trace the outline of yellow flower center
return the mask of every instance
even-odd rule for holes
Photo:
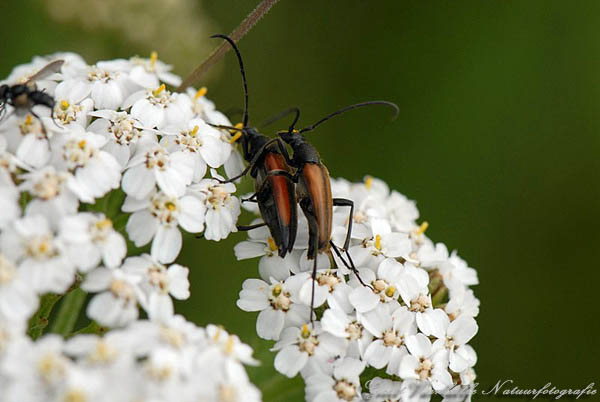
[[[206,87],[202,87],[196,92],[195,97],[195,99],[201,98],[201,97],[205,96],[207,92],[207,88]]]
[[[337,395],[339,399],[349,401],[351,401],[355,399],[357,393],[355,388],[352,384],[345,380],[339,380],[333,388]]]
[[[85,394],[82,390],[76,389],[70,389],[66,394],[64,398],[64,402],[86,402],[87,398]]]
[[[109,362],[115,358],[116,358],[117,354],[116,350],[109,346],[105,341],[101,339],[97,343],[95,349],[89,354],[88,359],[92,362],[96,362],[100,363],[105,362]]]
[[[217,342],[219,339],[222,331],[222,327],[220,326],[218,326],[216,331],[212,338],[213,342]]]
[[[302,338],[306,338],[305,339],[309,337],[311,332],[310,331],[307,324],[303,324],[302,328],[301,333]]]
[[[112,227],[112,222],[110,219],[106,218],[96,222],[96,228],[100,230],[104,230],[108,229]]]
[[[233,351],[235,344],[235,337],[232,335],[230,335],[227,340],[225,346],[225,352],[227,355],[231,355]]]
[[[220,384],[218,388],[218,401],[221,402],[234,402],[238,400],[237,394],[235,388],[231,386],[223,385],[225,384]]]
[[[272,237],[268,237],[267,240],[267,242],[271,251],[275,251],[279,249],[278,248],[273,238]]]
[[[156,51],[152,51],[150,57],[150,65],[151,69],[154,69],[155,64],[158,59],[158,54]]]
[[[180,348],[185,343],[185,339],[182,333],[171,328],[167,327],[161,327],[160,334],[162,339],[176,348]]]
[[[417,235],[422,235],[428,229],[429,225],[430,224],[426,221],[424,221],[419,227],[416,232]]]
[[[166,85],[165,84],[161,84],[158,88],[152,91],[153,96],[156,97],[157,97],[166,89]]]

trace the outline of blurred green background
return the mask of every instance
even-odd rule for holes
[[[347,1],[283,0],[240,43],[249,79],[251,120],[255,123],[293,104],[301,108],[305,125],[344,105],[370,99],[388,99],[400,105],[400,118],[390,123],[388,111],[375,108],[344,115],[310,137],[334,176],[360,181],[366,173],[380,178],[418,203],[422,219],[430,222],[429,237],[447,244],[478,270],[481,284],[474,289],[481,302],[480,331],[472,343],[479,355],[477,370],[480,390],[492,387],[498,380],[511,379],[521,388],[538,388],[549,382],[561,388],[582,388],[592,381],[598,383],[599,286],[600,156],[600,1]],[[154,49],[184,77],[217,43],[207,38],[208,33],[229,33],[253,7],[256,1],[170,1],[194,6],[195,31],[178,21],[177,14],[129,22],[138,30],[150,32],[149,40],[129,39],[117,26],[107,30],[85,19],[58,20],[69,0],[45,1],[0,1],[3,35],[0,45],[0,76],[6,76],[14,65],[29,61],[33,55],[65,50],[79,51],[91,64],[98,59],[147,55]],[[234,306],[244,278],[257,276],[257,260],[236,262],[231,247],[246,236],[238,233],[220,244],[188,238],[179,261],[191,268],[192,300],[178,305],[178,311],[201,324],[220,323],[257,349],[266,366],[250,371],[269,401],[301,400],[303,393],[299,379],[288,381],[270,371],[271,355],[255,337],[255,314],[242,312]],[[242,106],[242,85],[234,56],[230,54],[203,83],[221,111]],[[164,40],[170,34],[186,40]]]

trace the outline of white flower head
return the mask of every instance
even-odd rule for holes
[[[75,265],[68,257],[64,243],[53,232],[47,219],[41,215],[32,215],[17,220],[0,235],[0,247],[5,255],[14,262],[18,264],[19,268],[28,279],[33,289],[39,293],[52,292],[63,293],[75,279]]]
[[[332,375],[320,374],[316,374],[306,379],[306,392],[308,401],[338,401],[342,402],[347,401],[362,401],[361,394],[360,380],[359,377],[365,367],[365,362],[352,358],[345,358],[335,361]]]
[[[181,78],[170,72],[173,67],[158,59],[158,55],[157,52],[152,52],[149,58],[133,57],[129,60],[133,67],[130,72],[129,76],[132,81],[144,88],[154,88],[159,86],[159,80],[169,85],[176,87],[181,84]]]
[[[142,123],[144,127],[161,129],[190,119],[193,115],[192,108],[192,103],[189,97],[185,94],[172,93],[165,88],[167,87],[163,84],[156,88],[146,89],[134,93],[124,101],[124,108],[131,108],[130,114]]]
[[[253,229],[248,232],[249,237],[249,241],[243,241],[237,244],[234,248],[234,252],[238,260],[260,257],[259,264],[259,274],[264,281],[268,281],[272,278],[278,280],[283,281],[289,277],[291,272],[298,266],[298,256],[293,253],[289,253],[283,258],[279,257],[278,252],[278,248],[267,227],[263,226],[258,228]],[[256,220],[251,223],[256,224],[261,221]]]
[[[293,377],[302,371],[305,378],[319,371],[326,371],[331,359],[337,356],[343,356],[347,345],[347,340],[338,338],[321,330],[319,323],[316,323],[312,329],[308,324],[303,324],[301,328],[295,327],[291,327],[287,328],[283,331],[279,340],[274,346],[272,350],[278,351],[274,364],[277,371],[289,377]]]
[[[113,110],[99,110],[90,113],[90,115],[98,118],[88,126],[87,130],[94,133],[102,135],[108,139],[103,149],[115,157],[123,169],[127,166],[130,157],[135,150],[138,142],[146,140],[151,141],[155,140],[155,136],[152,132],[143,129],[141,123],[125,112],[117,112]]]
[[[97,266],[102,261],[106,267],[114,267],[121,264],[121,262],[127,252],[125,240],[121,234],[114,230],[112,221],[104,216],[104,214],[80,213],[75,215],[69,216],[63,219],[60,226],[60,235],[67,245],[70,257],[82,272],[86,272]]]
[[[77,124],[85,128],[89,120],[88,113],[93,110],[94,104],[93,100],[88,97],[87,85],[80,81],[72,80],[62,82],[57,85],[54,96],[55,104],[52,117],[47,117],[43,118],[43,123],[53,131],[56,131],[57,128],[55,124],[64,128],[68,127],[72,124]]]
[[[83,95],[92,99],[96,109],[109,109],[116,110],[122,106],[123,102],[131,93],[136,85],[130,80],[126,71],[127,67],[122,60],[115,60],[113,61],[101,61],[92,66],[74,66],[69,73],[69,78],[65,79],[65,84],[71,88],[76,89],[79,98]]]
[[[0,135],[5,136],[7,150],[14,153],[14,155],[22,164],[36,168],[42,167],[48,163],[52,156],[51,148],[49,139],[51,135],[46,129],[41,120],[28,113],[21,117],[15,113],[5,120],[0,127]],[[39,111],[41,115],[45,111]]]
[[[14,262],[7,258],[4,254],[0,253],[0,321],[22,320],[24,322],[31,316],[38,306],[38,299],[33,289],[29,283],[29,279],[24,275],[24,271],[18,269]]]
[[[76,195],[68,188],[67,183],[74,179],[69,171],[58,171],[52,166],[46,166],[41,169],[22,174],[20,178],[22,181],[18,188],[22,191],[27,191],[33,198],[27,205],[25,211],[27,215],[35,215],[37,214],[46,216],[54,227],[57,227],[59,222],[64,216],[76,213],[79,203]]]
[[[121,176],[121,168],[113,156],[101,149],[107,140],[101,136],[86,131],[76,124],[68,134],[56,140],[57,151],[54,156],[56,166],[72,173],[67,183],[68,188],[76,194],[82,202],[92,202],[97,198],[104,196],[107,192],[118,187]]]
[[[145,198],[155,187],[155,183],[166,194],[172,197],[179,197],[185,194],[187,186],[192,182],[195,162],[193,155],[180,151],[170,153],[166,148],[151,141],[147,141],[138,146],[135,154],[129,162],[127,170],[123,175],[122,185],[123,191],[128,195],[140,199]]]
[[[87,308],[87,313],[88,317],[103,325],[111,327],[119,327],[127,324],[138,318],[137,302],[141,296],[141,291],[138,286],[142,279],[139,275],[130,274],[118,269],[111,269],[100,267],[89,272],[81,286],[83,290],[90,292],[101,292],[93,297]]]
[[[293,302],[294,294],[293,296],[294,289],[284,282],[273,281],[271,285],[261,280],[255,279],[247,279],[243,284],[243,289],[240,293],[237,303],[238,307],[245,311],[260,311],[257,321],[256,326],[257,333],[261,338],[269,340],[278,340],[283,329],[290,326],[300,326],[309,315],[309,307]]]
[[[413,379],[423,381],[429,381],[431,385],[436,391],[446,390],[453,385],[452,377],[448,371],[448,359],[446,350],[438,350],[434,349],[429,339],[424,335],[421,333],[407,337],[406,341],[407,347],[410,353],[403,358],[399,369],[399,376],[405,379]]]
[[[374,219],[371,224],[372,232],[372,236],[363,240],[360,245],[354,246],[349,250],[356,265],[367,267],[374,269],[384,258],[396,258],[400,257],[406,260],[410,259],[409,255],[413,247],[407,233],[392,232],[390,224],[385,219]]]
[[[223,180],[213,169],[212,173],[213,179],[203,179],[199,183],[191,185],[189,189],[193,194],[197,194],[204,203],[206,207],[206,218],[205,216],[206,227],[204,237],[208,240],[213,240],[218,241],[227,237],[229,233],[237,231],[236,222],[241,212],[239,199],[232,195],[236,190],[235,184],[231,183],[222,184],[216,179]]]
[[[21,209],[19,205],[19,192],[16,185],[14,184],[10,173],[2,167],[0,167],[0,229],[1,229],[8,225],[21,214]]]
[[[124,272],[139,276],[143,279],[139,285],[145,297],[139,302],[146,311],[151,319],[157,319],[164,322],[175,313],[171,297],[181,300],[187,299],[190,295],[188,277],[189,269],[177,264],[167,267],[152,259],[150,255],[145,254],[139,257],[129,257],[124,263],[122,268]]]
[[[182,236],[178,226],[191,233],[200,233],[204,228],[205,205],[194,195],[187,195],[179,198],[168,195],[161,191],[153,191],[145,198],[140,200],[132,197],[127,197],[122,208],[124,212],[133,212],[127,223],[126,229],[129,236],[136,246],[140,247],[152,241],[151,255],[161,263],[169,263],[175,260],[181,249],[182,243]]]
[[[231,144],[227,141],[222,141],[220,131],[205,123],[202,119],[197,118],[189,120],[187,124],[183,125],[165,127],[161,132],[164,135],[161,141],[162,145],[172,152],[178,150],[189,153],[193,156],[195,161],[194,172],[194,181],[197,182],[206,174],[207,165],[213,168],[221,167],[227,160],[232,150]]]

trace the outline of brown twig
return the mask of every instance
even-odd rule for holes
[[[231,47],[225,41],[219,46],[184,80],[184,81],[176,90],[177,92],[181,92],[199,80],[199,78],[215,64]],[[263,0],[240,24],[229,36],[237,43],[279,0]]]

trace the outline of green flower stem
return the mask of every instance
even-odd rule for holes
[[[183,92],[190,86],[197,82],[205,72],[221,58],[231,47],[223,41],[220,46],[215,49],[185,80],[175,91],[178,92]],[[246,35],[249,30],[269,11],[272,6],[276,4],[279,0],[263,0],[239,25],[229,36],[236,42]]]
[[[84,291],[77,287],[69,292],[65,297],[61,305],[51,329],[52,334],[53,333],[59,334],[65,337],[71,333],[76,322],[87,295]]]
[[[34,340],[41,336],[44,330],[48,324],[48,319],[53,308],[56,303],[61,299],[62,295],[50,293],[43,296],[40,300],[40,307],[37,311],[31,318],[29,321],[29,328],[28,333],[30,337]]]
[[[446,297],[448,293],[448,289],[443,285],[441,285],[432,295],[432,303],[433,307],[440,308],[442,304],[446,299]]]

